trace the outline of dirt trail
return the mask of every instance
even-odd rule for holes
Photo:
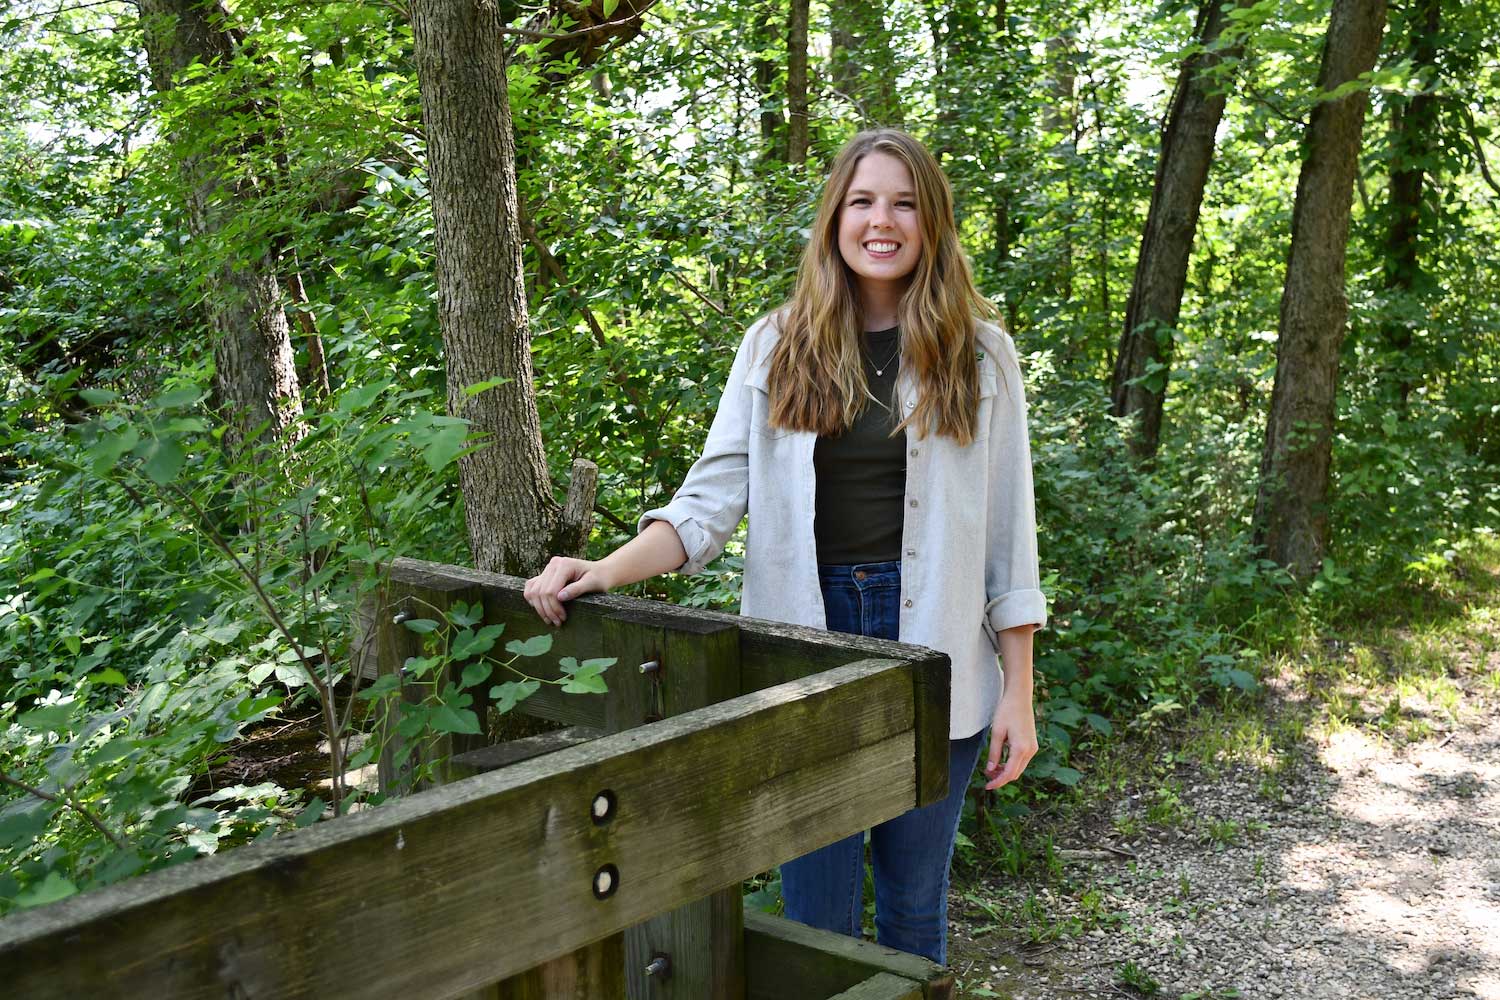
[[[1500,999],[1500,654],[1484,649],[1457,680],[1456,724],[1415,742],[1387,739],[1374,723],[1309,728],[1304,752],[1281,769],[1269,794],[1263,769],[1243,764],[1186,777],[1177,795],[1188,821],[1169,828],[1147,827],[1130,845],[1139,859],[1072,861],[1060,888],[1027,891],[998,879],[969,889],[1014,907],[1025,897],[1057,927],[1076,917],[1083,931],[1042,944],[1027,944],[1016,935],[982,934],[995,921],[956,897],[952,961],[961,981],[960,996],[1047,1000],[1081,997],[1284,998],[1303,1000],[1441,1000],[1474,997]],[[1158,793],[1148,790],[1112,803],[1115,821],[1143,816]]]

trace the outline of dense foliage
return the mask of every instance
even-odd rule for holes
[[[543,62],[540,41],[517,37],[510,67],[538,399],[549,461],[560,483],[575,456],[600,464],[598,553],[618,544],[693,461],[741,330],[787,295],[824,164],[878,97],[944,158],[982,289],[1002,305],[1026,363],[1044,563],[1054,622],[1038,646],[1044,752],[1005,801],[1010,813],[1081,777],[1077,747],[1140,715],[1158,716],[1257,685],[1246,652],[1345,606],[1368,606],[1446,563],[1469,535],[1500,525],[1500,222],[1493,176],[1495,4],[1445,5],[1434,67],[1412,63],[1408,7],[1394,5],[1367,120],[1348,255],[1349,334],[1341,356],[1331,558],[1303,589],[1255,551],[1251,527],[1294,191],[1327,3],[1265,0],[1237,10],[1233,32],[1246,49],[1222,80],[1230,95],[1189,272],[1159,456],[1136,464],[1109,409],[1109,380],[1153,176],[1162,108],[1194,28],[1188,4],[889,3],[881,45],[829,46],[843,8],[814,4],[809,162],[787,163],[786,4],[671,1],[651,9],[642,33],[584,72]],[[231,8],[244,42],[227,64],[192,67],[167,94],[152,91],[138,19],[129,4],[20,4],[0,27],[0,86],[17,114],[0,123],[0,373],[7,403],[0,431],[0,773],[0,910],[37,903],[319,818],[324,804],[302,788],[214,785],[212,770],[246,727],[322,694],[336,702],[335,728],[358,726],[348,650],[356,605],[392,555],[467,561],[454,459],[466,446],[464,425],[445,415],[442,344],[436,322],[431,215],[410,33],[391,7],[350,1],[309,9],[249,0]],[[266,245],[306,289],[306,303],[288,301],[303,379],[303,434],[294,444],[238,454],[225,447],[205,307],[215,270]],[[1419,281],[1392,286],[1387,187],[1396,159],[1414,154],[1390,141],[1396,108],[1418,93],[1437,95],[1437,125],[1418,151],[1427,173],[1417,230]],[[222,177],[245,181],[232,223],[198,239],[188,224],[182,158],[209,157]],[[640,592],[687,604],[734,607],[738,545],[703,577],[654,581]],[[463,730],[462,706],[435,693],[433,727]],[[322,341],[331,392],[312,392],[311,332]],[[1411,335],[1400,351],[1385,332],[1395,324]]]

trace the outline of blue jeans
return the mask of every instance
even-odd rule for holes
[[[911,810],[869,831],[875,889],[877,942],[945,964],[949,867],[968,779],[977,763],[984,731],[950,743],[949,795],[942,801]],[[859,938],[863,908],[864,834],[856,834],[780,866],[786,916],[801,923]],[[899,634],[900,562],[895,561],[851,566],[818,566],[829,630],[897,640]]]

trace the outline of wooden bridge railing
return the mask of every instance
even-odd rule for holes
[[[948,996],[952,978],[927,961],[740,909],[740,880],[943,795],[947,784],[948,658],[921,648],[610,596],[576,600],[546,662],[565,656],[616,656],[607,695],[536,694],[523,710],[605,735],[535,742],[561,748],[493,770],[472,750],[452,772],[482,771],[369,810],[6,918],[0,922],[0,984],[14,997],[485,997],[503,1000],[538,998],[883,998]],[[396,565],[371,650],[382,671],[396,669],[413,650],[392,617],[409,604],[443,608],[458,600],[483,603],[486,623],[505,622],[507,640],[548,630],[523,602],[518,579],[404,560]],[[388,759],[383,777],[395,788],[404,776]]]

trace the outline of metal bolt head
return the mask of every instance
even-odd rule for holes
[[[639,665],[639,672],[642,674],[654,673],[660,670],[660,663],[656,660],[650,660]]]
[[[413,614],[408,610],[402,609],[395,614],[392,620],[394,625],[400,625],[413,618]]]
[[[666,978],[670,976],[671,970],[670,957],[664,954],[658,954],[653,956],[644,971],[646,976],[651,977]]]

